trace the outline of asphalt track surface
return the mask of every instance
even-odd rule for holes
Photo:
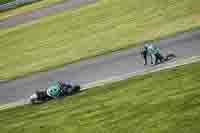
[[[28,23],[38,19],[45,16],[53,15],[57,13],[62,12],[69,9],[83,5],[95,3],[97,1],[95,0],[65,0],[62,2],[60,2],[56,4],[54,4],[44,8],[41,8],[37,10],[30,12],[22,14],[16,16],[12,16],[5,19],[0,20],[0,29],[4,29],[12,27],[15,27],[16,25]]]
[[[114,52],[110,54],[100,56],[86,60],[81,61],[77,63],[67,65],[62,68],[57,69],[44,72],[37,73],[27,77],[21,78],[14,80],[0,83],[0,105],[4,104],[19,101],[17,100],[25,99],[38,89],[41,88],[46,88],[49,82],[55,80],[71,80],[76,83],[83,85],[90,83],[95,81],[102,80],[115,76],[119,76],[139,71],[144,71],[154,66],[150,65],[144,66],[144,62],[141,57],[140,52],[141,47],[135,47],[137,48],[132,48],[125,50]],[[156,42],[161,49],[164,54],[171,53],[176,53],[177,59],[181,59],[200,55],[200,31],[198,30],[191,32],[179,33],[174,37],[166,38]]]

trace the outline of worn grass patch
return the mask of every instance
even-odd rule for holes
[[[17,76],[22,76],[30,73],[60,66],[66,63],[70,63],[85,58],[128,47],[133,46],[138,42],[156,38],[162,36],[173,34],[176,32],[189,29],[200,25],[199,16],[200,9],[199,7],[200,1],[182,0],[147,0],[98,0],[96,4],[85,6],[79,9],[76,9],[50,17],[46,17],[37,23],[30,26],[21,26],[11,29],[0,31],[0,79],[9,79],[14,78]]]
[[[126,132],[147,133],[199,133],[200,129],[199,125],[200,119],[200,78],[200,70],[199,72],[200,63],[196,63],[150,74],[143,76],[139,76],[115,83],[91,89],[70,97],[67,97],[63,100],[53,101],[49,103],[37,106],[29,106],[31,105],[0,111],[0,125],[1,133],[8,133],[12,132],[19,133],[37,133],[41,132],[56,133],[80,133],[122,133]]]

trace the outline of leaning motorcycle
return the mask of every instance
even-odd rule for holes
[[[42,89],[38,90],[29,97],[29,100],[31,104],[38,104],[46,102],[50,100],[55,99],[55,98],[56,97],[51,97],[47,95],[47,89]],[[81,88],[80,85],[68,84],[70,85],[67,85],[61,89],[60,95],[57,97],[56,98],[59,98],[64,97],[70,95],[72,95],[79,92]],[[60,86],[59,82],[54,82],[52,85],[52,82],[49,86],[49,87],[57,85]]]

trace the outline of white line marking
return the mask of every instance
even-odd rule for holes
[[[121,76],[114,76],[103,80],[95,81],[91,83],[89,83],[85,85],[84,85],[82,90],[87,90],[87,89],[99,86],[101,86],[107,83],[110,83],[118,81],[127,79],[134,76],[140,75],[144,75],[146,74],[155,72],[160,71],[166,69],[174,68],[175,67],[184,65],[194,63],[200,61],[200,56],[194,56],[186,59],[182,59],[171,62],[169,62],[155,66],[151,68],[147,68],[146,70],[138,71],[130,73],[125,74]]]
[[[83,85],[83,89],[80,90],[82,91],[95,87],[101,86],[106,84],[128,79],[128,78],[139,75],[144,75],[146,74],[155,72],[167,69],[173,68],[175,67],[184,65],[194,63],[200,61],[200,56],[195,56],[185,59],[180,59],[172,62],[168,62],[160,65],[149,68],[145,69],[147,70],[138,71],[130,73],[125,74],[121,76],[115,76],[102,80],[95,81],[87,84],[85,85]],[[2,110],[15,107],[17,106],[21,106],[28,103],[27,99],[25,99],[11,103],[5,104],[1,106],[0,105],[0,110]]]

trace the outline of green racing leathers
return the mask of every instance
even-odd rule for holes
[[[51,83],[47,89],[47,90],[46,92],[49,97],[55,98],[61,96],[65,94],[70,94],[73,90],[73,86],[75,86],[71,83],[73,82],[67,81],[53,81],[55,82],[51,82]]]
[[[153,65],[153,57],[155,57],[155,64],[158,64],[158,61],[162,62],[163,61],[163,57],[160,52],[160,50],[156,45],[150,44],[145,44],[143,53],[147,54],[144,56],[145,60],[145,64],[147,64],[147,56],[150,56],[151,58],[151,62]]]
[[[48,87],[46,92],[49,97],[51,97],[55,98],[60,96],[61,95],[61,91],[60,86],[59,84],[53,84]]]

